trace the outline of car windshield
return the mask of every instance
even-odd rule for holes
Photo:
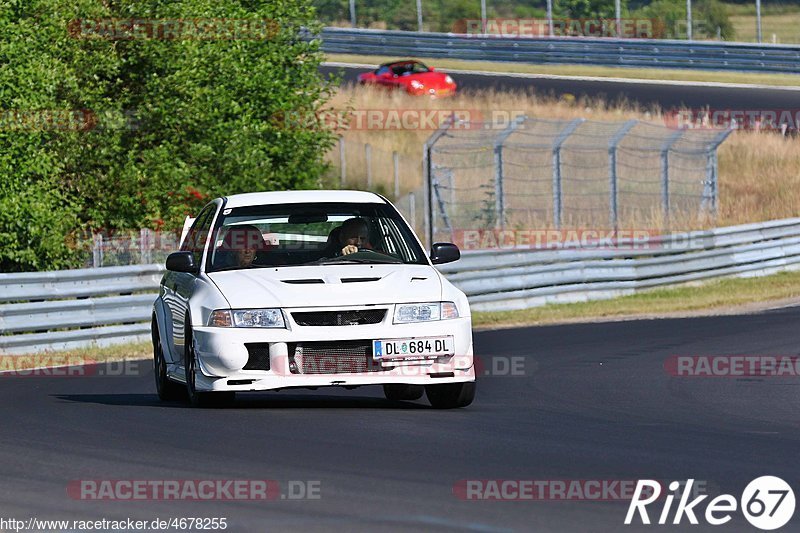
[[[404,63],[399,63],[395,64],[391,67],[394,74],[399,75],[405,75],[428,72],[429,68],[421,62],[408,62]]]
[[[263,267],[365,263],[374,264],[428,264],[424,253],[408,227],[392,207],[386,204],[331,203],[250,206],[224,210],[216,225],[209,255],[209,272]]]

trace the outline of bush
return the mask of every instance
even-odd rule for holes
[[[302,128],[288,127],[280,118],[286,111],[315,114],[331,95],[336,83],[322,79],[317,69],[322,59],[318,42],[300,39],[301,29],[318,30],[314,12],[307,0],[238,1],[172,0],[97,2],[93,0],[5,0],[0,16],[0,53],[5,65],[0,71],[0,110],[90,110],[88,127],[66,128],[47,126],[36,131],[13,127],[0,128],[0,170],[3,176],[3,212],[0,216],[0,267],[3,271],[44,269],[79,264],[77,253],[64,236],[93,230],[116,231],[142,227],[180,229],[185,214],[194,212],[211,197],[249,191],[314,188],[326,167],[323,157],[335,137],[321,125]],[[181,19],[216,18],[272,20],[269,39],[152,39],[114,40],[87,37],[77,19]]]

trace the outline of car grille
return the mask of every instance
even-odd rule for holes
[[[270,371],[270,366],[269,343],[246,343],[245,346],[247,348],[249,355],[247,364],[244,366],[243,370],[259,370]]]
[[[340,373],[373,372],[385,370],[379,364],[372,359],[372,340],[357,340],[355,341],[334,341],[306,342],[298,344],[298,351],[302,349],[302,374],[333,374]]]
[[[326,311],[296,312],[292,313],[292,317],[298,325],[305,326],[340,326],[355,325],[376,324],[381,322],[384,318],[386,313],[386,309],[370,309],[366,310]]]

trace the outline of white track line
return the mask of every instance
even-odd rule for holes
[[[754,89],[779,90],[800,92],[800,75],[798,75],[798,86],[788,86],[710,82],[671,80],[652,80],[646,79],[560,75],[481,71],[477,70],[443,69],[446,73],[477,75],[491,77],[508,77],[528,79],[548,79],[578,81],[605,82],[632,84],[680,86],[730,88],[728,89]],[[346,63],[340,62],[323,62],[323,66],[333,67],[356,68],[372,69],[376,68],[377,64]]]

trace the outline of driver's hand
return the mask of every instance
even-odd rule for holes
[[[341,251],[342,255],[346,255],[359,252],[358,251],[358,247],[354,245],[348,245],[341,249]]]

